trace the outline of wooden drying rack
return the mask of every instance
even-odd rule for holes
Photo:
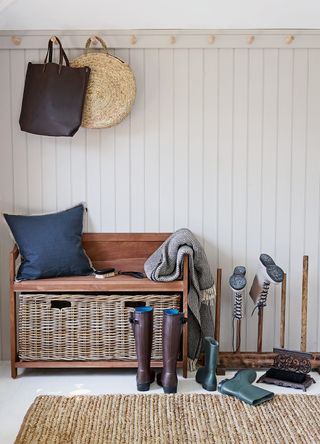
[[[236,346],[234,352],[219,352],[218,374],[224,374],[225,370],[243,368],[249,367],[254,368],[266,368],[272,366],[275,355],[275,352],[262,352],[263,326],[263,321],[264,307],[258,307],[258,323],[257,350],[254,352],[241,352],[241,320],[237,321],[236,332]],[[300,351],[306,352],[307,342],[307,318],[308,296],[308,268],[309,260],[308,256],[303,256],[302,300],[301,311],[301,330]],[[217,269],[216,290],[216,308],[214,338],[219,342],[220,338],[221,302],[221,291],[222,269]],[[280,348],[284,348],[285,344],[286,310],[286,290],[287,278],[285,273],[281,288],[280,328]],[[319,371],[320,367],[320,352],[312,352],[313,358],[311,361],[312,368]]]

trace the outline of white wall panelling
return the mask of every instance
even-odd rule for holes
[[[320,32],[292,32],[297,36],[291,45],[284,42],[287,31],[261,31],[251,46],[247,42],[248,31],[222,33],[186,31],[177,34],[176,44],[171,44],[169,38],[174,32],[137,32],[137,45],[129,44],[130,31],[112,33],[107,37],[117,55],[132,64],[137,80],[137,98],[131,115],[117,127],[101,130],[80,130],[72,139],[40,137],[22,133],[18,126],[26,63],[43,59],[49,33],[0,33],[0,123],[1,139],[0,186],[2,211],[30,213],[62,209],[80,201],[87,201],[89,211],[86,227],[88,231],[171,231],[184,226],[190,227],[205,246],[212,269],[223,267],[223,291],[221,348],[226,350],[231,348],[231,295],[226,281],[235,265],[243,264],[248,267],[248,288],[256,270],[258,254],[263,251],[272,254],[288,274],[287,347],[299,347],[299,333],[302,254],[310,254],[310,265],[308,350],[320,349],[319,311],[320,199],[319,178],[320,164],[319,135],[320,93]],[[8,254],[11,244],[7,231],[2,223],[0,232],[1,288],[1,357],[9,358],[8,319]],[[266,313],[264,349],[269,350],[278,344],[279,331],[280,293],[278,289],[271,293]],[[247,300],[247,316],[243,323],[243,349],[254,350],[256,345],[257,318],[251,318],[252,302]],[[79,31],[74,33],[60,33],[71,58],[80,53],[87,34]],[[21,46],[14,46],[9,38],[14,34],[22,36]],[[214,44],[208,43],[208,34],[217,34]]]

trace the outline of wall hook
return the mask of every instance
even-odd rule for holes
[[[209,35],[208,38],[208,42],[209,44],[213,44],[215,41],[215,36],[213,35]]]
[[[296,38],[292,35],[288,35],[286,38],[286,40],[285,40],[287,44],[291,44],[294,40]]]
[[[11,37],[11,41],[15,46],[19,46],[21,44],[22,38],[18,36],[13,36]]]
[[[176,36],[172,35],[170,38],[170,42],[171,44],[175,44],[176,42]]]
[[[58,44],[56,37],[57,36],[52,35],[54,36],[51,36],[50,40],[51,40],[53,44]]]
[[[255,36],[254,35],[250,35],[249,37],[248,35],[247,42],[248,44],[252,44],[254,42],[255,38]]]
[[[131,44],[134,45],[137,43],[137,37],[134,35],[132,35],[131,38]]]
[[[90,38],[90,42],[91,40],[92,45],[95,45],[93,46],[97,45],[98,41],[96,36],[95,35],[91,35]]]

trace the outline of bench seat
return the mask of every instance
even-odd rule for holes
[[[122,275],[116,275],[116,276],[104,279],[98,279],[93,276],[85,276],[63,277],[14,282],[13,289],[16,292],[81,292],[133,292],[137,293],[142,292],[146,292],[150,293],[157,292],[179,292],[183,291],[183,280],[168,282],[155,282],[146,278],[142,279],[138,279],[130,276]]]

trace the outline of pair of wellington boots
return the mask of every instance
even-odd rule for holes
[[[218,387],[218,391],[223,394],[235,397],[244,402],[250,405],[255,406],[259,405],[265,402],[270,400],[274,397],[274,393],[256,386],[252,384],[256,380],[257,372],[253,369],[242,369],[237,372],[233,377],[229,379],[225,379],[220,382]]]
[[[183,323],[186,321],[183,314],[176,309],[168,309],[163,311],[162,338],[163,362],[163,369],[157,376],[157,381],[159,385],[163,387],[164,393],[176,393],[178,381],[177,376],[176,367],[180,346],[180,341]],[[135,339],[138,366],[136,379],[138,391],[148,391],[155,378],[155,373],[150,367],[152,347],[153,331],[153,307],[137,307],[135,311],[130,313],[130,322],[132,326]]]
[[[272,399],[274,395],[273,393],[253,385],[257,374],[253,369],[241,369],[232,378],[221,381],[218,387],[218,391],[223,394],[235,397],[244,402],[254,406],[261,404]],[[210,391],[215,391],[217,387],[216,369],[218,360],[219,346],[218,342],[211,337],[204,337],[205,366],[197,370],[196,377],[196,381],[201,384],[204,389]]]
[[[203,339],[203,343],[205,358],[205,367],[197,369],[196,377],[196,381],[201,384],[204,389],[208,391],[216,391],[217,387],[216,369],[218,360],[219,349],[219,345],[217,341],[212,337],[206,337]]]

